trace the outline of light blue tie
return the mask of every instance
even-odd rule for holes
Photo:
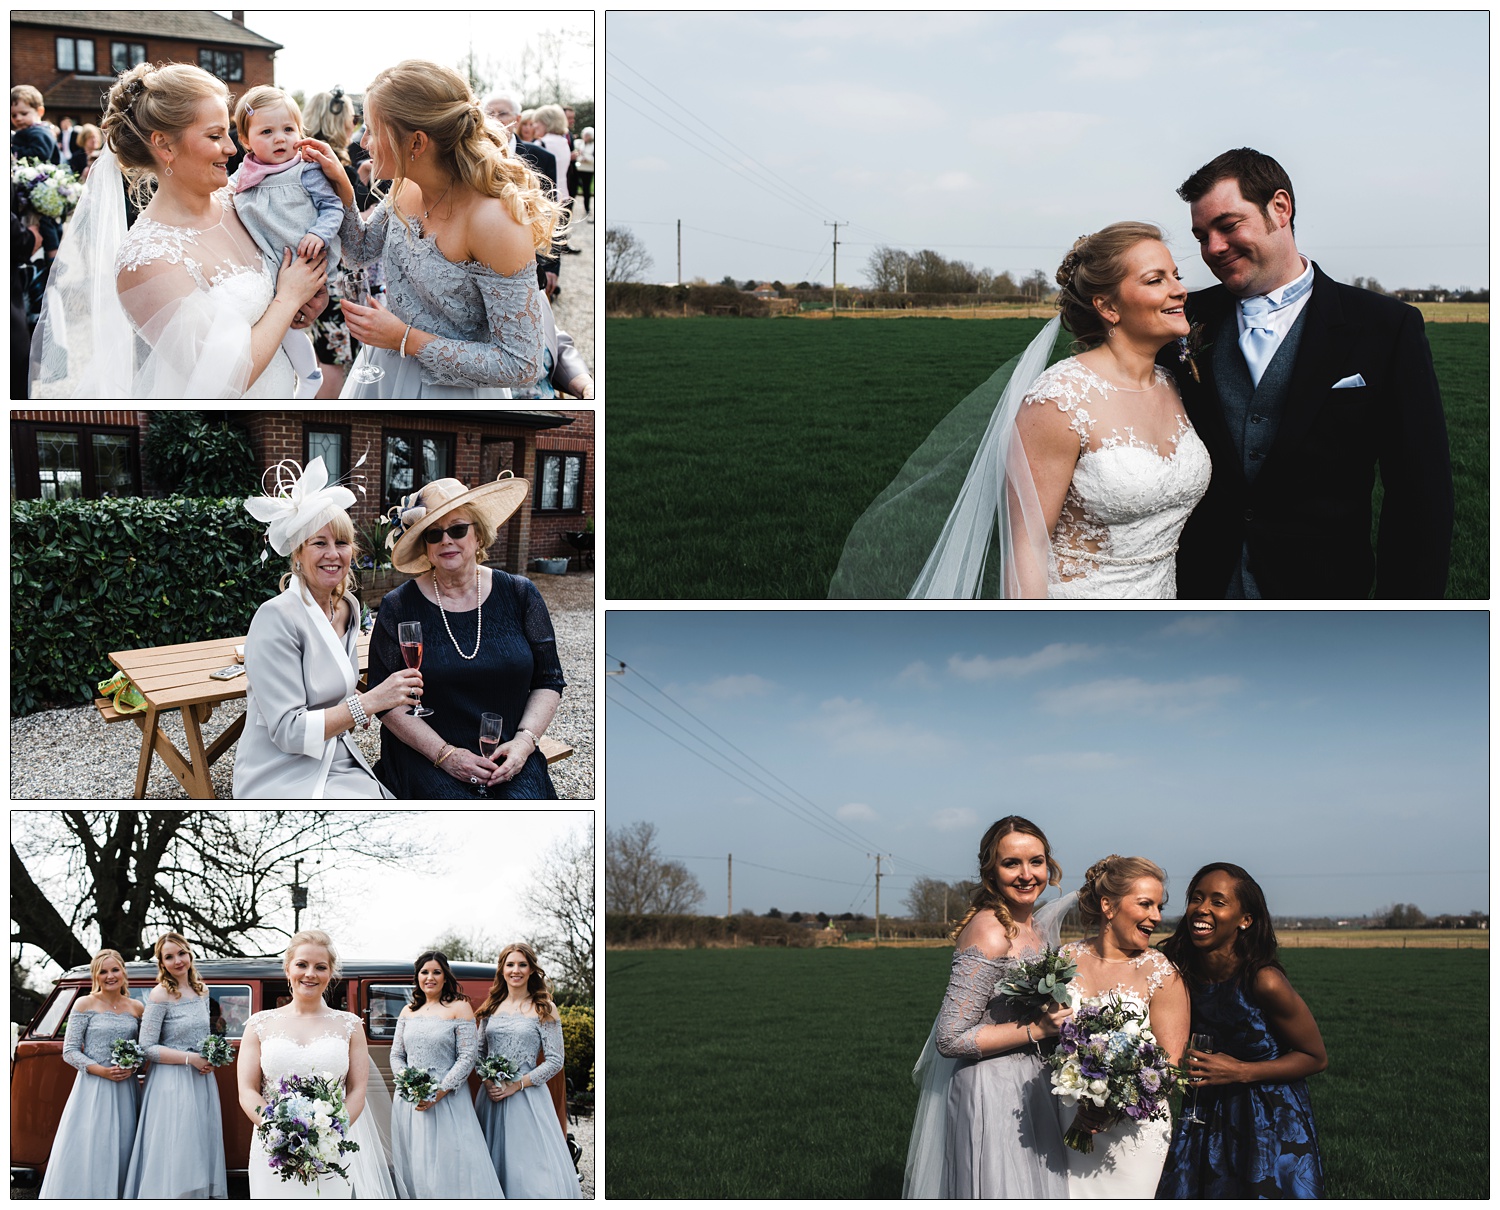
[[[1269,323],[1269,316],[1275,308],[1267,296],[1256,296],[1242,301],[1239,306],[1246,327],[1238,340],[1253,382],[1257,387],[1279,344],[1279,340]]]

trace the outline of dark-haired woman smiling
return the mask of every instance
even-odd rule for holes
[[[460,992],[444,953],[428,950],[415,961],[412,1001],[401,1011],[391,1049],[391,1068],[394,1075],[410,1065],[430,1072],[438,1083],[434,1097],[415,1105],[403,1098],[395,1103],[392,1118],[392,1160],[401,1186],[414,1198],[503,1198],[478,1122],[462,1095],[456,1102],[449,1096],[463,1086],[476,1058],[476,1033],[472,1008]]]
[[[1276,959],[1277,943],[1262,890],[1243,867],[1215,862],[1199,870],[1189,885],[1184,918],[1162,949],[1185,975],[1191,1001],[1191,1031],[1215,1037],[1213,1053],[1190,1049],[1185,1065],[1196,1088],[1196,1122],[1178,1118],[1156,1197],[1160,1198],[1310,1198],[1323,1196],[1323,1170],[1305,1077],[1326,1069],[1327,1059],[1317,1023]]]

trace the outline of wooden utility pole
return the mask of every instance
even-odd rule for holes
[[[880,882],[883,875],[881,868],[882,854],[866,854],[872,856],[876,862],[875,887],[875,941],[878,945],[880,938]]]
[[[728,856],[728,876],[727,915],[733,917],[732,896],[732,852]]]
[[[825,221],[823,224],[834,227],[833,248],[833,284],[832,295],[833,301],[831,318],[836,318],[837,312],[837,263],[838,229],[840,225],[849,225],[846,223]]]
[[[677,221],[677,282],[680,286],[683,280],[682,275],[681,241],[681,221],[679,217]]]

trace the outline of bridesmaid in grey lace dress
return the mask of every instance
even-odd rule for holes
[[[511,388],[529,388],[550,378],[547,328],[551,315],[537,287],[535,256],[550,246],[563,210],[543,192],[529,165],[511,154],[489,126],[465,79],[450,68],[420,60],[408,60],[380,72],[365,94],[365,144],[371,153],[373,177],[394,183],[367,225],[353,205],[353,189],[327,146],[311,139],[298,144],[308,158],[319,162],[346,207],[340,235],[347,264],[362,265],[382,256],[388,284],[387,309],[345,300],[342,305],[351,334],[364,345],[342,392],[345,398],[509,398]]]
[[[115,1199],[122,1196],[135,1134],[140,1094],[135,1069],[120,1068],[113,1060],[110,1049],[117,1040],[137,1038],[142,1006],[129,996],[123,956],[107,948],[95,956],[90,965],[92,992],[71,1006],[62,1058],[78,1071],[54,1137],[49,1161],[39,1195],[43,1199]]]
[[[562,1069],[564,1062],[562,1028],[534,950],[524,943],[513,943],[500,953],[494,984],[477,1014],[481,1029],[479,1044],[480,1059],[497,1055],[509,1058],[517,1074],[511,1079],[484,1082],[474,1102],[494,1166],[510,1198],[561,1199],[581,1197],[576,1171],[546,1083]]]
[[[391,1156],[399,1181],[414,1198],[503,1198],[502,1186],[490,1164],[478,1123],[466,1104],[465,1083],[475,1064],[476,1034],[473,1010],[461,994],[444,954],[428,950],[414,963],[415,983],[412,999],[399,1016],[390,1054],[393,1075],[410,1066],[428,1071],[438,1083],[435,1098],[415,1105],[404,1098],[397,1099],[392,1112]]]
[[[1067,1160],[1049,1083],[1037,1041],[1055,1036],[1070,1010],[1058,1007],[1033,1022],[1022,1021],[995,988],[1017,958],[1039,956],[1055,937],[1053,927],[1070,901],[1047,905],[1045,923],[1034,909],[1041,892],[1060,881],[1061,871],[1040,828],[1020,816],[1009,816],[990,826],[979,847],[980,886],[956,938],[951,978],[932,1034],[937,1053],[954,1062],[948,1071],[939,1058],[930,1064],[945,1077],[924,1082],[907,1165],[906,1197],[982,1198],[1067,1197]]]
[[[150,1063],[141,1102],[140,1116],[123,1196],[130,1198],[227,1198],[227,1187],[219,1095],[213,1068],[197,1050],[210,1032],[210,1005],[206,987],[197,974],[185,937],[169,931],[159,938],[154,948],[159,971],[158,983],[147,999],[139,1037]]]

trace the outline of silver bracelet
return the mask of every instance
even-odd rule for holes
[[[516,734],[523,734],[528,736],[533,743],[534,750],[539,749],[540,745],[540,737],[530,730],[526,728],[518,728]]]
[[[406,346],[411,328],[411,324],[407,324],[399,349],[400,357],[404,359],[406,356]]]
[[[354,725],[366,729],[370,727],[370,721],[359,700],[356,693],[346,699],[346,703],[349,707]]]

